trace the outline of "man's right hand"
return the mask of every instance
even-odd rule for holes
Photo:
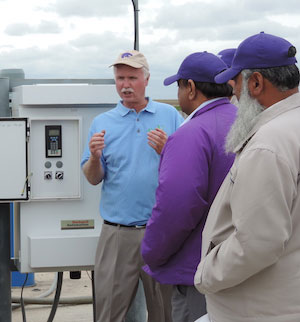
[[[105,130],[100,131],[102,132],[96,133],[91,137],[89,144],[89,147],[92,159],[96,159],[99,160],[102,155],[102,152],[105,146],[104,138],[105,132]]]

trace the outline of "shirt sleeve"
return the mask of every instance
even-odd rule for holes
[[[232,226],[235,230],[223,241],[218,244],[211,240],[211,246],[207,254],[202,254],[202,259],[198,267],[194,280],[196,288],[203,293],[213,293],[236,286],[271,265],[277,262],[283,252],[292,232],[292,226],[291,211],[294,199],[296,195],[297,175],[293,174],[287,162],[272,151],[267,149],[254,149],[248,151],[240,158],[236,174],[232,179],[233,185],[230,198],[230,204],[232,216]],[[209,213],[209,216],[222,216],[222,213]]]
[[[199,223],[203,215],[207,215],[207,205],[208,167],[210,156],[207,148],[200,142],[204,141],[200,134],[192,137],[181,135],[170,136],[166,144],[161,159],[159,175],[159,185],[156,191],[156,203],[152,211],[152,215],[148,222],[142,246],[142,254],[145,261],[149,266],[151,270],[167,262],[172,255],[178,251],[190,233]]]

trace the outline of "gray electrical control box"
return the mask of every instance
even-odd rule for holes
[[[81,156],[87,140],[89,128],[94,117],[111,109],[117,102],[119,98],[113,84],[94,85],[84,84],[47,84],[43,85],[24,85],[14,87],[11,98],[12,118],[4,119],[0,126],[0,145],[1,151],[0,176],[0,199],[14,202],[14,245],[15,263],[21,273],[26,272],[88,270],[93,268],[96,249],[102,224],[102,220],[99,213],[99,200],[101,196],[101,187],[92,185],[84,178],[80,165]]]

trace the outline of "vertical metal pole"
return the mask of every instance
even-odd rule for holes
[[[0,203],[0,322],[10,322],[12,317],[11,310],[11,282],[10,259],[10,203]],[[9,102],[9,79],[5,77],[0,79],[0,117],[10,117]]]
[[[134,45],[134,49],[138,51],[139,49],[139,29],[138,12],[139,12],[138,5],[138,0],[132,0],[134,11],[134,32],[135,36]]]
[[[11,283],[10,260],[10,207],[9,203],[0,203],[0,322],[11,322]]]
[[[9,103],[9,78],[1,78],[0,76],[0,117],[9,117],[11,113],[10,114]]]

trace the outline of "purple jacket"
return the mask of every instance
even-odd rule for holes
[[[144,270],[162,284],[184,285],[193,285],[194,276],[201,257],[201,246],[202,232],[209,209],[218,190],[233,162],[234,154],[226,155],[224,151],[224,144],[226,136],[236,116],[236,107],[226,98],[222,98],[207,105],[196,113],[191,120],[178,129],[174,134],[170,136],[162,152],[159,169],[159,185],[156,191],[156,203],[152,211],[152,215],[148,222],[141,250],[146,265]]]

